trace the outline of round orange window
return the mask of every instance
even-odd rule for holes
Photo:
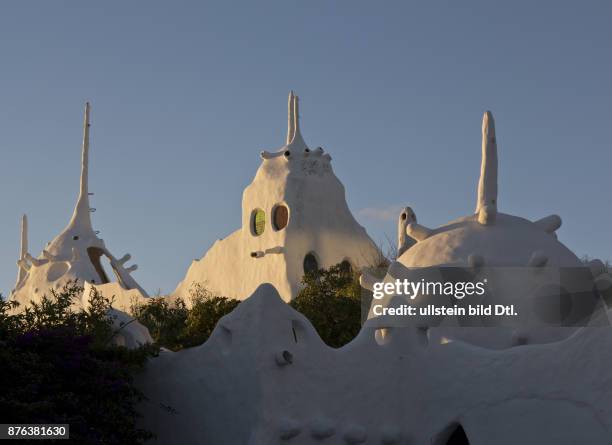
[[[280,204],[275,207],[273,213],[273,222],[275,230],[282,230],[287,226],[288,222],[289,215],[288,208],[284,205]]]

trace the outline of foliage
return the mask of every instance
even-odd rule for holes
[[[207,340],[220,318],[232,311],[241,301],[213,294],[200,283],[194,283],[190,293],[191,308],[189,309],[182,298],[178,298],[170,303],[167,298],[155,298],[143,305],[138,306],[133,309],[133,316],[141,323],[147,327],[152,337],[158,345],[173,350],[200,345]]]
[[[152,298],[145,304],[132,308],[132,315],[142,324],[147,327],[151,336],[157,345],[173,350],[177,350],[183,347],[185,324],[189,312],[183,300],[179,298],[172,303],[165,297],[158,298]]]
[[[200,284],[195,284],[191,291],[192,303],[192,307],[186,320],[184,334],[184,343],[186,347],[199,345],[206,341],[211,334],[220,318],[229,313],[240,303],[240,301],[212,294]]]
[[[358,275],[344,264],[340,263],[327,269],[321,269],[316,273],[309,273],[304,276],[302,281],[304,287],[290,304],[309,319],[325,343],[333,347],[340,347],[351,341],[361,329],[361,288],[358,281]]]
[[[107,315],[111,302],[93,290],[89,297],[88,310],[74,311],[71,307],[73,302],[84,290],[72,281],[58,292],[52,291],[51,296],[17,314],[16,303],[0,300],[0,398],[0,418],[5,423],[69,423],[71,442],[89,444],[138,444],[151,437],[151,433],[135,428],[137,416],[135,405],[145,396],[133,386],[133,375],[144,363],[153,350],[150,346],[132,350],[110,344],[113,336],[112,322]]]

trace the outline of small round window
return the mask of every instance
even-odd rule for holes
[[[284,204],[279,204],[274,207],[273,214],[273,223],[275,230],[282,230],[287,226],[288,222],[289,214],[288,209]]]
[[[318,262],[316,258],[313,253],[309,253],[305,256],[303,264],[304,272],[306,274],[315,274],[317,273],[319,269]]]
[[[260,209],[254,209],[252,216],[252,231],[255,236],[259,236],[263,234],[265,229],[265,212]]]

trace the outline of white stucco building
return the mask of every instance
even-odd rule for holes
[[[164,352],[150,363],[138,382],[149,399],[142,404],[142,425],[156,433],[158,444],[183,443],[225,445],[323,444],[440,445],[543,445],[610,444],[612,439],[612,387],[610,380],[612,329],[578,328],[548,337],[529,331],[521,341],[497,327],[478,330],[388,326],[382,317],[371,317],[354,340],[338,350],[325,346],[308,320],[285,303],[273,285],[263,284],[231,313],[221,319],[211,337],[204,345],[177,352]],[[497,212],[497,151],[492,116],[486,113],[483,128],[483,158],[476,213],[433,230],[417,224],[414,212],[408,207],[400,214],[398,243],[402,254],[389,268],[387,280],[417,268],[455,267],[475,271],[490,266],[531,268],[534,286],[544,277],[540,273],[545,266],[586,268],[601,297],[611,300],[612,278],[598,260],[585,267],[553,234],[561,222],[555,215],[535,222]],[[365,276],[364,285],[369,286],[373,278]],[[607,309],[604,305],[602,317],[607,318]]]
[[[299,133],[297,96],[289,95],[289,130],[286,145],[274,153],[262,152],[263,161],[252,183],[244,190],[242,228],[216,243],[202,259],[194,262],[174,294],[183,296],[192,282],[205,283],[211,291],[246,300],[220,320],[206,344],[176,352],[165,351],[150,360],[137,382],[147,397],[140,406],[140,426],[156,433],[156,444],[257,445],[310,444],[537,445],[612,444],[612,354],[612,330],[589,327],[529,329],[519,332],[511,328],[394,327],[383,317],[370,317],[356,338],[339,350],[326,346],[308,320],[285,302],[295,296],[303,272],[347,260],[355,268],[371,265],[380,256],[377,248],[352,216],[346,204],[342,185],[332,172],[329,155],[307,147]],[[403,209],[398,220],[398,259],[389,266],[385,280],[413,277],[415,271],[447,267],[468,271],[475,276],[494,273],[502,268],[525,268],[524,282],[508,281],[504,289],[509,299],[531,298],[532,291],[554,284],[548,270],[567,268],[583,270],[600,302],[599,317],[609,324],[608,304],[612,303],[612,276],[599,259],[584,265],[556,236],[561,220],[556,214],[534,221],[498,212],[497,173],[497,141],[492,115],[487,112],[483,118],[481,171],[475,213],[433,229],[420,224],[410,206]],[[25,304],[74,279],[86,287],[80,306],[84,307],[91,286],[123,303],[147,296],[130,274],[134,267],[124,267],[130,255],[117,259],[108,250],[91,225],[88,185],[89,109],[86,105],[79,198],[69,225],[35,258],[28,253],[27,218],[22,219],[22,238],[17,283],[9,298]],[[118,340],[131,347],[150,340],[147,330],[134,321]],[[117,280],[112,282],[100,262],[106,257]],[[370,287],[375,279],[366,273],[362,278],[363,287]],[[118,322],[127,320],[125,313],[115,310]]]
[[[232,298],[244,299],[263,283],[272,283],[286,302],[297,295],[305,271],[330,266],[347,260],[355,269],[373,265],[380,259],[380,251],[351,213],[346,202],[344,186],[334,174],[331,164],[331,156],[321,148],[311,149],[305,143],[300,132],[298,98],[291,91],[288,102],[288,133],[285,145],[273,152],[262,151],[262,162],[251,184],[244,190],[242,200],[242,222],[240,228],[225,238],[216,241],[203,258],[193,261],[185,277],[172,294],[176,297],[188,297],[192,283],[201,283],[212,292]]]
[[[28,252],[27,217],[23,215],[21,229],[21,250],[18,262],[18,275],[15,287],[9,295],[9,299],[20,303],[19,310],[25,307],[32,301],[39,303],[44,295],[50,296],[50,290],[59,290],[71,281],[75,281],[84,287],[82,301],[74,304],[83,307],[87,305],[89,289],[93,286],[105,296],[109,298],[114,297],[114,307],[126,312],[133,301],[143,301],[147,294],[131,275],[137,266],[124,267],[131,257],[128,253],[120,258],[115,257],[106,247],[104,241],[98,237],[92,225],[91,218],[90,195],[88,182],[89,172],[89,156],[90,106],[88,102],[85,107],[80,184],[78,197],[73,214],[66,228],[49,243],[38,257],[33,256]],[[123,340],[129,343],[133,340],[151,340],[145,328],[134,322],[124,334],[129,337]],[[125,314],[116,311],[115,315],[123,322],[127,319]],[[109,265],[113,276],[103,267],[103,259]]]
[[[581,292],[596,287],[603,291],[611,288],[612,280],[601,261],[595,260],[586,265],[569,249],[559,241],[555,232],[562,225],[559,215],[551,215],[532,222],[524,218],[498,212],[498,159],[496,131],[492,113],[485,112],[482,124],[482,158],[475,213],[452,221],[434,229],[419,224],[415,213],[409,206],[401,212],[398,224],[398,248],[401,254],[388,268],[386,282],[401,280],[418,281],[424,277],[435,277],[442,268],[464,269],[475,280],[484,279],[496,284],[495,300],[487,303],[521,304],[524,309],[530,307],[530,301],[545,292],[548,296],[577,292],[562,286],[579,287]],[[543,343],[560,340],[572,334],[576,328],[549,328],[546,323],[524,322],[529,314],[523,314],[523,320],[509,322],[506,329],[453,327],[453,323],[445,322],[446,328],[430,329],[430,336],[459,339],[489,348],[502,349],[529,342]],[[405,296],[386,298],[385,305],[396,306],[407,303]],[[363,287],[370,288],[375,279],[366,273],[361,278]],[[598,297],[593,293],[593,305],[601,307],[601,302],[594,300]],[[582,292],[578,298],[591,298]]]

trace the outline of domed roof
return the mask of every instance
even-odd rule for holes
[[[440,276],[439,271],[445,268],[485,279],[492,278],[488,285],[493,289],[487,297],[489,302],[524,304],[541,290],[559,289],[559,268],[582,268],[588,273],[578,275],[579,279],[587,281],[585,289],[592,289],[592,276],[599,280],[598,287],[612,288],[604,276],[605,268],[601,262],[594,262],[587,268],[568,248],[558,241],[555,231],[561,226],[561,218],[554,214],[533,222],[521,217],[498,212],[498,187],[497,180],[498,160],[494,121],[491,112],[486,112],[483,117],[482,134],[482,160],[475,213],[455,220],[434,229],[418,224],[415,212],[409,207],[403,208],[398,221],[398,259],[390,264],[383,282],[393,282],[397,279],[419,280],[425,277],[440,279],[451,276],[448,269]],[[433,343],[460,340],[488,348],[501,349],[522,344],[528,336],[530,343],[557,341],[570,335],[576,328],[562,329],[552,326],[550,331],[541,327],[531,328],[510,324],[498,329],[490,329],[477,324],[472,328],[454,326],[451,319],[448,325],[434,327],[428,334]],[[390,295],[385,301],[376,300],[371,305],[398,306],[406,303],[407,295]],[[359,280],[364,288],[372,290],[378,279],[372,274],[364,273]],[[371,309],[368,318],[375,318],[384,325],[396,322],[387,317],[380,317]],[[422,300],[424,305],[435,300],[435,295]],[[516,274],[504,268],[516,268]]]
[[[579,259],[551,233],[547,232],[542,220],[535,223],[520,217],[498,212],[495,224],[483,225],[478,222],[478,215],[471,215],[457,219],[431,231],[431,234],[408,249],[397,261],[407,267],[451,266],[467,267],[479,257],[490,267],[526,266],[537,258],[547,258],[547,266],[569,267],[582,265]]]
[[[453,266],[462,267],[471,266],[475,264],[498,267],[517,266],[544,266],[569,267],[582,266],[581,262],[570,250],[557,240],[555,232],[561,225],[561,218],[554,214],[534,222],[515,216],[497,212],[498,185],[497,180],[498,162],[495,126],[492,114],[488,111],[483,115],[482,134],[482,159],[475,214],[460,218],[435,229],[430,229],[417,223],[415,214],[410,210],[410,217],[400,219],[400,229],[405,231],[416,242],[404,251],[397,261],[407,267]]]

